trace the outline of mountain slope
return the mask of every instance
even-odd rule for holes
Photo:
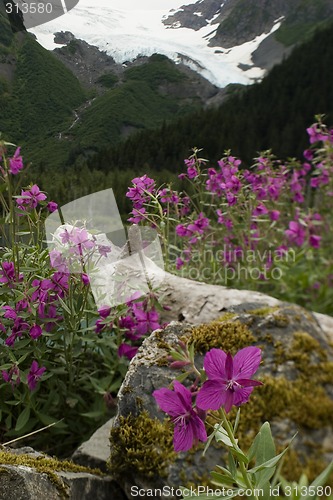
[[[263,33],[269,33],[279,19],[281,23],[280,27],[269,36],[274,41],[275,53],[273,59],[275,63],[281,61],[284,55],[288,53],[288,48],[311,37],[315,29],[326,23],[333,15],[333,4],[331,0],[200,0],[192,4],[183,6],[163,20],[164,24],[170,28],[178,29],[182,27],[198,30],[211,25],[211,32],[208,37],[210,47],[222,47],[226,49],[247,43]],[[264,52],[267,45],[266,37],[252,55],[252,60],[254,64],[264,68],[269,68],[273,65],[269,60],[265,63],[260,61],[256,55],[256,51]],[[269,46],[273,44],[271,40]]]
[[[149,58],[141,58],[128,66],[118,65],[109,57],[100,53],[98,49],[72,37],[67,45],[53,54],[39,45],[29,33],[12,33],[7,16],[0,11],[0,25],[3,43],[0,44],[0,129],[5,137],[24,146],[27,156],[35,163],[53,168],[74,163],[78,155],[98,151],[101,147],[116,143],[134,131],[158,127],[164,122],[203,107],[207,101],[218,93],[218,89],[187,68],[177,66],[165,57],[156,55]],[[81,84],[69,68],[77,68],[76,75],[82,80]],[[97,62],[102,61],[99,71],[95,71]],[[90,91],[88,95],[82,84]],[[90,60],[91,66],[86,66]]]
[[[54,138],[64,124],[72,122],[73,110],[86,100],[85,93],[78,81],[68,69],[52,54],[39,45],[30,34],[23,32],[14,34],[11,30],[7,14],[1,9],[0,14],[0,31],[1,35],[0,50],[0,130],[4,136],[14,142],[24,144],[31,159],[43,158],[43,150],[46,159],[59,161],[67,155],[63,148],[57,148],[57,144]],[[53,145],[47,150],[48,143]]]
[[[333,24],[330,27],[315,34],[312,40],[295,49],[289,58],[280,65],[275,67],[262,82],[236,92],[219,108],[207,110],[182,119],[171,125],[150,133],[141,133],[129,139],[119,147],[104,151],[91,162],[95,168],[105,169],[130,168],[138,172],[142,171],[142,166],[158,170],[165,168],[178,172],[191,147],[203,147],[205,156],[214,160],[222,156],[225,149],[231,148],[232,153],[249,162],[259,151],[272,148],[274,153],[281,157],[300,156],[307,145],[306,127],[313,122],[315,114],[326,114],[328,122],[333,123],[333,67],[331,63],[333,59]]]

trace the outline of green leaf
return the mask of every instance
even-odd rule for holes
[[[289,447],[287,447],[283,452],[271,459],[253,468],[248,470],[248,472],[253,473],[255,473],[262,470],[274,467],[277,464],[287,451]]]
[[[54,417],[52,417],[43,413],[39,412],[37,412],[37,415],[40,421],[46,426],[51,425],[49,424],[54,424],[55,420]]]
[[[222,424],[215,424],[214,427],[216,430],[215,434],[215,438],[217,442],[223,442],[226,446],[230,447],[233,447],[233,444],[230,439],[227,432],[221,425]]]
[[[229,470],[233,478],[236,478],[237,474],[237,470],[234,458],[229,450],[228,458],[228,462]]]
[[[176,380],[180,381],[178,382],[182,382],[189,376],[189,372],[185,372],[176,377]]]
[[[306,489],[311,492],[310,488],[312,487],[312,491],[316,491],[319,486],[324,486],[329,478],[331,474],[333,471],[333,460],[316,479],[312,482],[310,486]],[[300,498],[302,500],[309,500],[314,499],[314,496],[310,494],[311,495],[301,495]]]
[[[239,407],[237,412],[233,430],[234,436],[236,433],[238,428],[240,417],[240,411],[241,411],[240,407]]]
[[[71,311],[68,307],[66,303],[58,296],[58,299],[63,309],[70,315],[71,315]]]
[[[259,432],[259,436],[258,445],[255,456],[256,466],[258,466],[266,462],[274,457],[276,453],[276,449],[274,441],[271,433],[270,424],[266,421],[262,426]]]
[[[214,430],[209,436],[202,454],[202,456],[206,456],[205,455],[212,441],[215,436],[216,433],[220,426],[222,426],[222,423],[218,424],[217,423],[214,427]]]
[[[15,431],[21,431],[25,426],[28,422],[30,417],[30,407],[26,407],[19,416],[16,423]]]
[[[79,414],[82,416],[93,419],[98,418],[99,418],[103,415],[103,411],[97,411],[93,411]]]
[[[214,471],[212,471],[211,474],[211,476],[214,482],[214,485],[219,486],[217,485],[226,486],[230,486],[234,485],[234,479],[228,475],[219,473]]]

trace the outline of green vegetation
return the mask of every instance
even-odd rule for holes
[[[131,80],[144,82],[149,85],[152,89],[157,89],[160,84],[170,82],[178,82],[187,80],[187,77],[179,71],[174,63],[165,56],[158,54],[154,54],[149,58],[149,62],[145,64],[141,64],[130,68],[125,72],[125,80]]]
[[[102,75],[98,78],[96,82],[102,85],[107,88],[113,88],[118,81],[118,76],[111,72]]]
[[[332,8],[326,0],[301,0],[297,7],[286,19],[279,29],[275,32],[275,38],[286,46],[290,46],[311,39],[313,35],[318,28],[323,28],[327,26],[328,20],[332,14]]]
[[[88,162],[88,166],[107,171],[121,166],[138,172],[150,167],[156,170],[167,169],[176,173],[193,147],[203,148],[204,156],[214,161],[220,159],[222,150],[230,148],[233,154],[242,158],[246,166],[258,152],[272,149],[273,153],[280,158],[301,157],[303,152],[308,146],[308,138],[305,130],[313,121],[315,115],[319,113],[326,114],[326,122],[333,123],[333,67],[331,63],[333,56],[333,27],[331,23],[327,29],[318,31],[312,39],[294,50],[290,57],[272,69],[262,82],[237,91],[218,107],[196,112],[188,116],[184,116],[169,125],[165,124],[158,130],[148,132],[143,131],[129,138],[118,146],[110,146]]]

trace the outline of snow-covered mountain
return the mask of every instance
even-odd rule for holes
[[[54,36],[56,32],[66,31],[107,53],[118,63],[134,60],[138,56],[149,56],[156,52],[167,56],[175,61],[183,62],[199,73],[216,86],[223,87],[230,83],[248,84],[262,78],[266,71],[288,54],[293,46],[312,34],[316,28],[322,26],[333,17],[333,0],[255,0],[98,0],[79,0],[76,6],[64,15],[30,30],[44,47],[52,50],[58,45],[54,43]]]
[[[172,59],[186,64],[217,86],[224,87],[230,83],[248,84],[263,77],[265,70],[253,64],[251,55],[266,38],[280,26],[282,19],[277,19],[268,32],[259,34],[243,44],[227,48],[211,46],[210,42],[216,34],[219,24],[216,20],[223,6],[229,0],[221,1],[208,0],[218,8],[211,18],[206,18],[199,29],[195,24],[183,26],[175,21],[167,22],[179,12],[183,12],[187,5],[194,10],[194,19],[203,17],[204,0],[195,3],[191,0],[110,0],[81,0],[72,10],[54,20],[29,30],[36,35],[38,42],[48,49],[52,50],[60,46],[54,42],[54,34],[63,31],[72,32],[76,38],[81,39],[107,53],[119,63],[135,59],[138,55],[151,55],[157,52],[165,55]]]

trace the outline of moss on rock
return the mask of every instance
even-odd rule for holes
[[[167,422],[160,422],[159,420],[150,418],[147,411],[140,413],[136,418],[132,415],[125,417],[121,416],[119,420],[119,425],[111,429],[110,439],[112,460],[109,463],[109,469],[113,474],[118,475],[124,472],[132,472],[142,474],[146,477],[152,477],[156,476],[163,477],[167,474],[167,467],[176,460],[177,455],[174,451],[173,446],[173,430]]]
[[[0,469],[2,465],[23,466],[32,468],[42,474],[46,474],[51,482],[56,486],[61,496],[65,498],[68,497],[66,486],[59,475],[55,472],[72,472],[76,473],[83,472],[101,476],[104,475],[100,469],[93,469],[75,464],[70,461],[61,461],[57,459],[48,457],[42,455],[38,456],[27,454],[18,454],[2,449],[4,450],[0,450]]]
[[[197,326],[192,328],[191,333],[189,338],[182,340],[187,340],[190,344],[194,343],[195,352],[204,353],[213,348],[221,348],[234,354],[235,352],[244,347],[252,345],[255,340],[255,338],[247,325],[237,320],[227,319],[229,320],[215,321],[210,323]]]

